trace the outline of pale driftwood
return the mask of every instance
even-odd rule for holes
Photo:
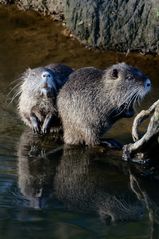
[[[159,100],[158,100],[147,110],[143,110],[135,117],[132,128],[132,137],[135,143],[138,139],[139,141],[140,136],[139,138],[139,133],[138,128],[141,123],[151,115],[149,114],[152,114],[155,110],[156,106],[159,105]]]
[[[133,128],[133,137],[135,140],[139,138],[138,133],[138,127],[144,119],[145,119],[153,112],[154,112],[151,118],[146,132],[141,139],[140,139],[133,144],[129,144],[124,146],[123,151],[123,158],[124,160],[128,160],[134,157],[134,154],[137,160],[139,159],[144,160],[145,153],[147,153],[147,151],[150,155],[152,153],[150,152],[157,141],[156,138],[159,134],[159,100],[158,100],[147,110],[145,111],[141,111],[137,116],[134,121]],[[155,143],[154,141],[155,139]]]

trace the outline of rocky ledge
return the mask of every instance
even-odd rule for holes
[[[129,0],[125,1],[121,0],[112,1],[106,0],[38,0],[0,0],[1,3],[7,4],[11,4],[15,3],[20,8],[25,10],[28,9],[32,9],[41,12],[41,13],[50,15],[55,19],[66,21],[66,25],[77,38],[85,44],[94,47],[98,47],[104,49],[115,50],[127,52],[128,51],[139,51],[145,53],[155,53],[159,54],[159,0]]]

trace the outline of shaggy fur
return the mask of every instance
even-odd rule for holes
[[[134,105],[138,100],[142,99],[149,90],[151,86],[150,81],[142,72],[135,68],[124,63],[119,63],[103,71],[92,67],[81,68],[70,75],[69,79],[60,91],[57,100],[57,108],[62,120],[64,131],[64,140],[66,144],[75,144],[84,143],[87,145],[95,145],[100,144],[100,137],[120,118],[133,116],[134,112]]]
[[[20,95],[19,100],[18,108],[20,116],[24,123],[34,130],[35,132],[42,133],[46,133],[50,131],[50,129],[56,126],[59,127],[61,124],[58,117],[56,105],[56,97],[60,88],[62,87],[67,80],[69,75],[73,71],[70,67],[60,64],[54,64],[44,67],[40,67],[33,69],[29,69],[22,75],[21,79],[21,83],[18,94]]]

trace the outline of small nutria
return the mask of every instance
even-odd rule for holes
[[[61,115],[64,133],[64,142],[67,144],[75,144],[84,143],[91,146],[101,144],[100,137],[119,119],[125,117],[131,117],[134,113],[134,105],[138,100],[143,98],[150,90],[151,86],[150,80],[139,70],[124,63],[120,63],[112,66],[105,70],[101,70],[91,67],[81,68],[70,75],[69,79],[60,91],[57,98],[57,106],[60,117]]]
[[[40,67],[32,69],[29,69],[25,71],[21,78],[22,83],[20,87],[20,94],[18,107],[20,116],[24,123],[33,129],[34,132],[45,134],[54,129],[58,129],[60,125],[60,121],[58,117],[56,105],[56,98],[59,90],[64,84],[67,81],[69,74],[73,72],[71,68],[65,65],[61,64],[52,64],[44,67]]]

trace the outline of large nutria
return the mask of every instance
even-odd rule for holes
[[[70,75],[69,79],[60,91],[58,95],[57,104],[59,115],[61,116],[64,133],[64,140],[66,144],[75,144],[84,143],[90,146],[101,144],[100,137],[119,119],[125,117],[131,117],[134,113],[134,105],[138,100],[143,98],[150,90],[151,86],[150,80],[139,70],[124,63],[118,63],[104,70],[100,70],[92,67],[81,68]]]
[[[58,117],[56,105],[56,98],[59,90],[64,84],[67,80],[69,75],[73,70],[69,67],[65,65],[61,64],[52,64],[50,65],[26,70],[22,76],[21,79],[20,94],[18,107],[20,116],[26,125],[33,129],[34,132],[45,134],[51,130],[60,126],[60,121]]]

